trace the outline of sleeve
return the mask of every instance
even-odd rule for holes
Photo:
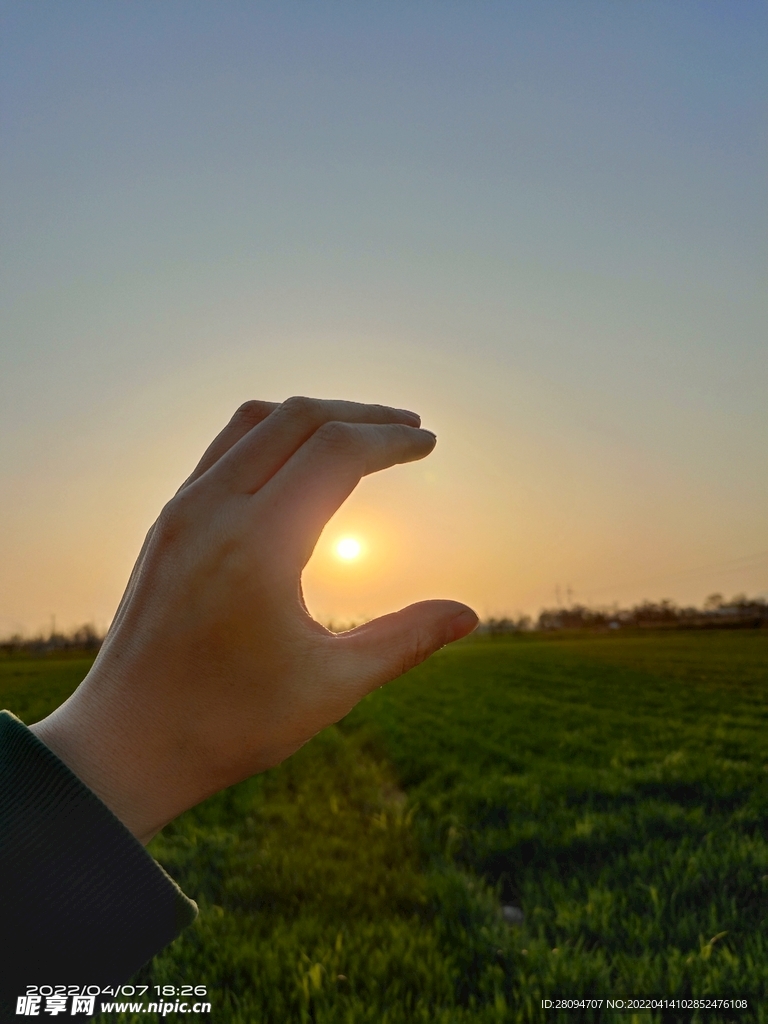
[[[15,998],[25,992],[27,985],[112,985],[122,983],[193,921],[198,910],[115,815],[17,717],[4,710],[0,714],[0,970],[0,1020],[15,1019]]]

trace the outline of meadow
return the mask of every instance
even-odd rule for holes
[[[207,984],[215,1021],[253,1024],[377,1022],[638,1021],[768,1021],[768,664],[768,630],[713,631],[623,634],[486,637],[460,642],[365,700],[338,726],[323,732],[285,764],[219,795],[181,817],[152,842],[150,850],[201,908],[198,922],[140,972],[145,984]],[[69,694],[88,668],[89,660],[0,660],[0,703],[30,723]],[[604,1000],[636,996],[673,999],[720,998],[748,1000],[747,1010],[614,1012]],[[604,999],[602,1008],[556,1012],[540,1004],[555,997]],[[523,923],[506,924],[501,906],[522,909]],[[149,1021],[152,1016],[124,1014],[110,1019]]]

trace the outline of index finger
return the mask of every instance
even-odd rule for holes
[[[295,396],[280,404],[261,422],[241,438],[219,461],[214,471],[219,481],[228,489],[240,493],[255,493],[268,482],[317,431],[332,421],[352,423],[385,424],[397,423],[418,426],[421,419],[416,413],[388,406],[337,400],[314,399],[302,396]]]
[[[193,472],[181,486],[182,490],[200,477],[231,449],[241,439],[278,407],[279,403],[256,400],[249,400],[238,408],[228,423],[213,440],[204,453]]]
[[[397,464],[418,460],[430,454],[436,443],[436,436],[430,431],[401,424],[367,424],[331,421],[319,428],[288,462],[253,499],[267,520],[266,531],[275,539],[275,551],[296,553],[302,565],[306,564],[326,523],[355,488],[363,476]]]

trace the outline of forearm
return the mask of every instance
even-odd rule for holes
[[[0,940],[3,949],[2,994],[6,1001],[24,992],[27,983],[75,984],[123,982],[193,920],[197,910],[102,801],[44,744],[13,715],[3,711],[0,716]]]

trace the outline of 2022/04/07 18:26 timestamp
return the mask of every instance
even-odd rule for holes
[[[16,1004],[16,1016],[65,1015],[75,1016],[83,1014],[90,1016],[100,1011],[122,1011],[169,1013],[210,1013],[211,1002],[188,1002],[187,998],[207,996],[207,985],[172,985],[154,986],[125,984],[121,986],[102,986],[94,985],[28,985],[26,993],[17,997]],[[149,999],[148,1003],[131,1001],[137,997]],[[105,997],[111,998],[113,1002],[106,1002]],[[123,999],[131,1002],[114,1001]]]

